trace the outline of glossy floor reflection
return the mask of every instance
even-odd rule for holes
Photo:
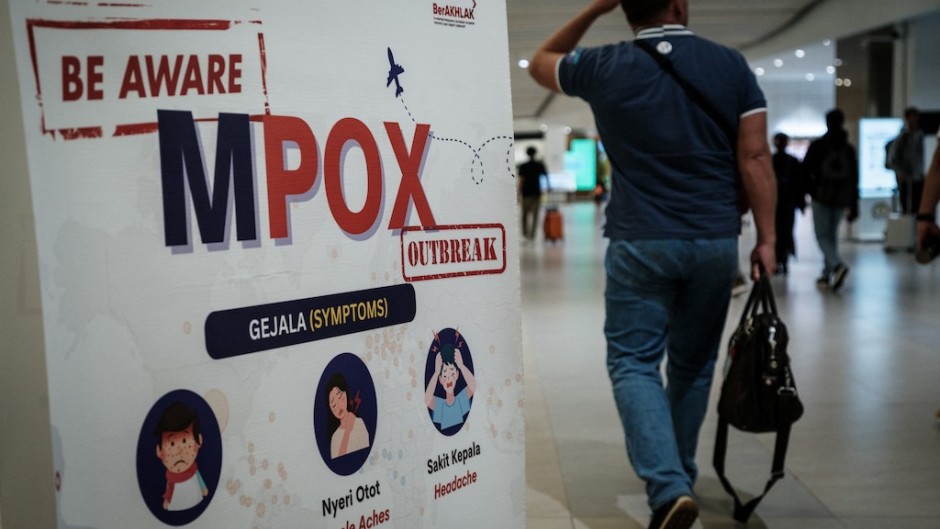
[[[809,216],[797,218],[798,261],[791,261],[790,274],[773,278],[779,309],[790,330],[793,367],[806,414],[793,428],[786,475],[765,499],[747,526],[753,528],[935,529],[940,526],[940,431],[933,415],[940,406],[940,262],[920,267],[909,253],[885,253],[879,244],[842,242],[842,251],[852,271],[839,294],[816,289],[815,282],[822,265]],[[528,527],[543,529],[643,529],[649,517],[642,485],[628,465],[621,430],[604,365],[603,312],[603,253],[607,242],[599,236],[602,214],[591,202],[564,205],[565,239],[562,244],[524,243],[521,248],[524,354],[526,373],[526,462]],[[696,527],[712,529],[737,527],[730,515],[732,505],[710,466],[716,418],[714,397],[702,433],[698,458],[701,474],[696,490],[703,513]],[[732,432],[727,465],[729,477],[746,494],[758,494],[768,476],[774,436]],[[734,298],[725,331],[725,342],[743,307],[745,297]],[[753,230],[747,227],[742,236],[742,265],[752,245]]]

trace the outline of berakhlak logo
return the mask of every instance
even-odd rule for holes
[[[467,28],[476,24],[477,8],[477,0],[442,0],[441,3],[435,2],[432,3],[433,20],[435,24],[445,26],[459,28]]]

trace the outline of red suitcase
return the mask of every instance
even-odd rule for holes
[[[545,241],[559,241],[563,240],[563,218],[561,213],[556,206],[547,208],[543,224],[544,232]]]

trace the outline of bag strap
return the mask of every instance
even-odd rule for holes
[[[779,426],[776,435],[770,479],[767,482],[762,493],[744,504],[725,474],[725,464],[729,426],[726,420],[719,418],[713,457],[713,465],[725,491],[732,496],[734,503],[733,519],[741,523],[746,523],[758,505],[775,484],[784,476],[784,465],[789,442],[791,426],[789,422]]]
[[[684,91],[691,101],[700,107],[721,129],[728,138],[732,151],[737,152],[737,135],[735,129],[700,91],[677,72],[672,62],[662,54],[655,50],[652,45],[645,39],[634,39],[634,44],[640,49],[650,55],[663,71],[670,75]]]
[[[759,279],[754,285],[743,310],[739,324],[739,328],[743,326],[749,317],[757,316],[758,309],[762,309],[766,313],[776,315],[778,314],[772,287],[769,277],[765,269],[761,265]]]

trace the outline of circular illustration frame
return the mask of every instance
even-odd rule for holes
[[[217,418],[210,406],[202,397],[192,391],[180,389],[169,392],[159,399],[151,408],[143,422],[138,440],[137,453],[137,479],[143,501],[154,516],[163,523],[174,526],[186,525],[199,518],[209,505],[218,487],[221,470],[223,453],[220,429]],[[163,496],[167,489],[166,469],[156,453],[159,442],[158,426],[165,411],[172,405],[180,403],[184,405],[198,416],[199,430],[202,440],[196,461],[199,474],[209,493],[193,507],[183,510],[167,510],[163,508]]]
[[[374,382],[368,368],[358,356],[348,352],[339,354],[330,361],[324,370],[319,381],[314,399],[313,426],[319,452],[327,467],[336,474],[346,476],[354,473],[360,469],[367,460],[375,441],[378,413]],[[333,458],[331,452],[331,442],[333,434],[330,425],[331,416],[328,384],[335,375],[340,375],[347,385],[347,401],[356,417],[362,421],[368,434],[368,446]]]
[[[452,328],[444,328],[437,333],[429,348],[426,363],[424,380],[425,388],[430,384],[435,372],[435,363],[437,355],[445,344],[449,344],[460,350],[462,358],[464,364],[471,373],[475,373],[471,351],[463,334]],[[461,430],[469,416],[474,397],[470,395],[468,399],[470,407],[464,415],[462,421],[458,424],[444,428],[434,420],[434,411],[428,408],[429,419],[438,431],[446,436],[453,436]],[[458,394],[467,387],[467,382],[461,375],[455,383],[454,393]],[[443,399],[446,395],[444,390],[439,383],[435,382],[434,396]]]

